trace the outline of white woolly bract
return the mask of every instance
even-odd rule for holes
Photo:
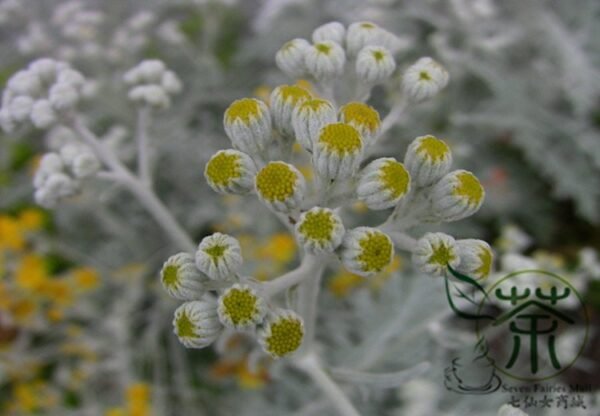
[[[195,260],[197,268],[213,280],[220,279],[226,279],[235,275],[241,266],[243,261],[241,253],[241,248],[238,240],[228,235],[220,233],[215,233],[204,238],[199,245],[195,255]]]
[[[341,219],[334,211],[328,208],[314,207],[301,215],[295,226],[295,232],[298,242],[304,249],[307,252],[314,255],[318,255],[333,252],[342,242],[345,232],[345,228]],[[311,214],[326,214],[331,221],[332,228],[329,237],[324,239],[316,239],[302,231],[303,226]]]
[[[358,54],[355,67],[358,77],[363,83],[371,85],[379,84],[388,80],[395,70],[396,68],[396,62],[389,50],[380,46],[365,46]]]
[[[410,190],[410,179],[405,192],[398,196],[394,196],[392,190],[390,190],[382,180],[382,169],[390,163],[400,163],[394,158],[380,158],[373,161],[363,168],[360,172],[356,189],[357,198],[366,204],[370,209],[377,210],[383,210],[395,206]]]
[[[276,54],[275,58],[277,66],[288,76],[293,79],[301,78],[306,75],[306,69],[304,59],[306,50],[310,47],[310,43],[304,39],[298,38],[286,43]]]
[[[201,300],[186,302],[175,310],[173,322],[174,332],[185,347],[190,348],[202,348],[206,347],[216,340],[222,330],[222,326],[218,320],[217,309],[217,302],[210,298],[206,297]],[[180,335],[178,329],[178,321],[184,317],[192,324],[192,335]]]
[[[251,329],[262,322],[268,310],[265,301],[259,296],[257,292],[248,285],[236,283],[224,291],[219,297],[217,310],[220,322],[226,327],[238,330],[246,330]],[[224,299],[234,291],[248,292],[256,300],[255,307],[256,309],[254,315],[247,321],[235,323],[232,319],[230,312],[224,303]]]
[[[343,24],[337,21],[333,21],[322,25],[315,29],[312,34],[312,41],[315,43],[327,41],[332,41],[342,46],[344,45],[345,41],[346,30]]]
[[[440,159],[436,160],[432,159],[427,153],[419,149],[423,140],[431,136],[420,136],[413,140],[407,149],[404,160],[404,164],[410,174],[412,182],[415,187],[424,187],[429,186],[440,180],[443,176],[447,174],[450,170],[453,158],[450,150]]]
[[[336,122],[337,117],[335,109],[331,103],[325,102],[316,110],[310,106],[306,105],[300,105],[295,107],[292,117],[292,124],[296,139],[305,149],[312,152],[314,144],[322,127],[328,124]],[[303,102],[307,103],[308,101]]]
[[[232,120],[228,119],[228,114],[226,110],[224,117],[224,128],[227,135],[235,148],[245,153],[252,155],[256,155],[261,154],[272,140],[272,125],[271,112],[265,103],[261,100],[251,99],[255,101],[259,109],[259,114],[250,117],[248,122],[238,117]]]
[[[423,57],[405,71],[402,82],[404,93],[414,101],[419,102],[430,98],[436,95],[447,85],[449,78],[448,72],[439,63],[428,57]]]
[[[459,175],[465,173],[472,174],[465,170],[456,170],[447,174],[433,186],[430,193],[433,213],[438,219],[448,222],[457,221],[468,217],[476,213],[480,208],[485,198],[485,193],[483,190],[483,196],[480,201],[474,203],[464,196],[456,195],[455,191],[460,185]]]
[[[188,253],[181,252],[168,258],[163,265],[161,271],[161,282],[165,290],[171,296],[180,300],[199,300],[206,293],[205,288],[205,284],[209,279],[198,270],[195,264],[194,256]],[[168,277],[165,275],[170,270],[175,270],[176,276],[174,282],[167,282]]]
[[[308,71],[317,81],[328,81],[340,76],[343,74],[346,60],[344,49],[338,43],[331,41],[325,41],[314,44],[305,51],[305,64]]]
[[[416,268],[422,272],[434,276],[446,276],[448,272],[448,265],[455,269],[460,263],[460,258],[458,254],[458,248],[455,240],[452,236],[440,232],[436,233],[426,233],[422,238],[418,240],[417,244],[412,254],[412,261]],[[448,256],[448,261],[442,264],[436,261],[438,259],[432,257],[441,248]]]

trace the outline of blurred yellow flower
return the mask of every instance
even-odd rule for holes
[[[46,216],[42,210],[34,208],[26,208],[20,212],[18,218],[18,222],[20,226],[23,230],[28,231],[36,231],[42,228],[46,220]]]
[[[6,215],[0,215],[0,249],[6,249],[18,251],[24,249],[26,240],[21,226],[18,220]]]
[[[79,289],[85,291],[92,290],[98,287],[100,279],[99,274],[96,270],[90,267],[78,267],[72,271],[75,284]]]
[[[17,286],[25,290],[32,291],[38,290],[43,284],[47,280],[48,276],[44,260],[42,257],[36,254],[25,254],[21,259],[15,273],[15,281]]]
[[[150,415],[150,387],[145,383],[135,383],[128,388],[127,393],[127,408],[130,416],[146,416]]]
[[[284,265],[294,259],[296,252],[296,244],[294,239],[289,233],[276,233],[269,238],[266,243],[259,247],[257,255],[262,260],[270,260]]]
[[[10,312],[13,317],[16,321],[20,323],[24,323],[28,321],[32,316],[36,310],[37,306],[35,302],[29,299],[19,299],[14,301],[10,306]]]

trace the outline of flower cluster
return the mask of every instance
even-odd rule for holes
[[[0,122],[5,131],[11,132],[18,124],[32,123],[35,127],[43,129],[47,128],[54,124],[60,115],[74,108],[81,99],[89,95],[91,86],[79,72],[71,68],[67,63],[44,58],[32,62],[26,69],[19,71],[10,78],[2,97],[2,107],[0,111]]]
[[[363,84],[374,85],[386,82],[396,69],[396,62],[393,56],[398,40],[396,36],[371,22],[356,22],[345,28],[340,22],[331,22],[321,26],[314,31],[312,37],[313,44],[300,38],[289,41],[279,50],[276,56],[276,61],[279,68],[290,77],[295,78],[310,76],[319,81],[330,81],[344,73],[344,68],[348,61],[353,61],[356,76]]]
[[[173,324],[175,333],[183,344],[189,348],[203,348],[213,343],[219,336],[224,328],[228,328],[251,333],[255,332],[264,351],[274,358],[279,358],[295,352],[301,345],[304,334],[303,321],[294,311],[272,307],[260,292],[255,281],[239,274],[243,262],[239,242],[231,236],[216,232],[201,241],[195,254],[181,253],[172,256],[164,263],[161,273],[161,281],[166,291],[173,297],[185,302],[176,309]]]
[[[182,88],[181,82],[174,72],[168,69],[162,61],[153,59],[143,61],[125,73],[124,78],[125,83],[130,87],[128,94],[130,100],[138,104],[158,108],[167,108],[170,104],[170,97],[180,92]]]
[[[450,171],[453,156],[447,143],[431,135],[416,138],[410,145],[402,162],[392,157],[380,157],[365,163],[381,136],[381,119],[377,110],[358,99],[338,106],[327,88],[321,88],[320,93],[297,85],[282,85],[273,89],[267,102],[254,98],[241,98],[231,104],[224,114],[224,129],[234,148],[221,150],[211,157],[204,170],[207,182],[215,191],[225,194],[254,194],[292,230],[305,259],[315,258],[324,263],[337,258],[350,273],[364,277],[378,275],[392,263],[395,250],[395,237],[399,235],[400,248],[412,252],[415,265],[426,273],[444,275],[449,266],[483,279],[489,273],[491,266],[491,251],[485,242],[477,240],[456,240],[441,233],[428,234],[408,247],[402,239],[413,239],[403,233],[404,223],[455,221],[471,215],[479,209],[485,194],[478,180],[472,173],[462,170]],[[290,76],[310,75],[322,85],[343,74],[346,56],[356,60],[357,75],[363,84],[371,86],[387,79],[394,71],[396,64],[390,50],[394,36],[370,23],[355,23],[347,29],[334,21],[319,28],[313,34],[314,46],[301,39],[290,40],[277,54],[277,64]],[[255,287],[240,281],[236,273],[241,263],[239,251],[232,237],[216,234],[209,245],[202,243],[196,257],[196,267],[211,279],[231,279],[235,283],[223,292],[216,303],[211,303],[212,319],[225,326],[240,329],[254,328],[266,316],[276,316],[282,325],[272,325],[262,333],[261,346],[272,354],[291,344],[298,345],[289,320],[300,319],[291,311],[267,313]],[[373,211],[394,208],[387,222],[378,227],[359,226],[349,229],[342,217],[344,205],[360,201]],[[425,58],[409,69],[408,76],[418,66],[441,90],[448,79],[442,67]],[[278,346],[263,340],[278,333],[289,334],[289,339]],[[408,98],[418,102],[424,98],[407,90]],[[215,261],[215,256],[225,256],[225,249],[229,252],[226,262]],[[422,87],[432,96],[432,86],[415,87],[422,96]],[[300,164],[309,160],[309,176]],[[445,74],[444,82],[439,81],[440,74]],[[277,287],[279,278],[271,283]],[[236,305],[235,314],[230,305]]]

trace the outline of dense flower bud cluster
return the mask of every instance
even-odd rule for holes
[[[165,108],[169,106],[171,97],[181,91],[182,87],[181,82],[175,73],[167,68],[165,64],[159,60],[146,60],[141,62],[133,68],[126,72],[123,78],[125,83],[129,86],[128,96],[130,100],[141,105],[145,105],[157,108]]]
[[[8,81],[2,97],[2,107],[0,111],[0,122],[4,130],[9,132],[19,125],[31,123],[37,128],[44,129],[53,125],[62,114],[74,109],[78,103],[87,93],[88,84],[82,74],[71,68],[69,64],[50,59],[44,58],[32,62],[26,69],[17,72]]]

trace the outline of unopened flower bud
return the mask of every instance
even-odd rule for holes
[[[263,202],[274,210],[280,212],[289,212],[298,208],[304,197],[306,188],[305,180],[302,174],[292,165],[279,161],[269,163],[257,173],[255,180],[255,188],[259,197]]]
[[[297,38],[285,43],[281,49],[276,53],[276,64],[285,74],[294,79],[303,77],[306,73],[306,69],[304,61],[306,51],[310,46],[309,42],[304,39]]]
[[[389,79],[395,70],[397,64],[389,50],[381,46],[365,46],[358,54],[356,62],[356,72],[360,80],[364,83],[370,85],[374,85],[382,83]]]
[[[256,174],[256,166],[252,159],[245,153],[231,149],[222,150],[213,155],[206,165],[204,173],[206,179],[210,187],[217,192],[225,194],[244,194],[250,192],[254,187],[254,178]]]
[[[460,264],[460,259],[456,242],[454,238],[444,233],[428,233],[418,240],[417,245],[412,255],[412,262],[421,272],[435,276],[446,276],[448,271],[448,266],[455,268]]]
[[[221,323],[227,327],[240,330],[253,328],[263,320],[267,310],[266,305],[262,298],[248,285],[235,284],[229,288],[219,297],[218,304],[218,313]]]
[[[366,46],[381,46],[383,41],[382,36],[383,30],[377,25],[371,22],[356,22],[349,25],[346,35],[346,49],[348,56],[352,58],[356,57],[361,50]]]
[[[456,270],[468,276],[479,280],[484,279],[489,275],[492,269],[493,259],[493,253],[491,248],[488,243],[482,240],[474,239],[465,239],[456,241],[460,263]]]
[[[230,278],[236,274],[240,268],[243,261],[241,253],[241,248],[238,240],[228,235],[220,233],[215,233],[204,238],[200,243],[195,255],[195,260],[197,268],[213,280]]]
[[[325,41],[316,43],[307,49],[305,55],[305,64],[308,71],[317,81],[328,81],[340,76],[343,74],[346,59],[344,50],[338,43],[331,41]]]
[[[313,159],[313,164],[316,170],[321,177],[331,180],[347,178],[351,176],[357,171],[362,159],[363,151],[363,141],[359,133],[355,128],[348,124],[340,123],[329,124],[322,128],[314,148]]]
[[[205,284],[209,279],[198,270],[195,264],[194,256],[188,253],[179,253],[170,257],[163,265],[161,272],[161,282],[165,290],[173,297],[180,300],[199,300],[206,293],[205,288]]]
[[[344,26],[339,22],[333,21],[322,25],[315,29],[312,34],[312,42],[317,43],[327,41],[332,41],[340,45],[344,45],[346,31]]]
[[[83,151],[78,154],[74,159],[72,165],[72,171],[76,178],[84,178],[93,175],[99,171],[101,166],[99,161],[94,154],[88,151]]]
[[[270,103],[274,126],[284,137],[293,137],[294,133],[292,122],[293,113],[296,107],[305,101],[312,98],[310,92],[303,88],[296,86],[283,85],[274,89],[270,96]]]
[[[292,123],[297,141],[306,149],[312,153],[314,143],[318,137],[321,128],[330,123],[335,123],[337,118],[335,109],[331,103],[325,100],[319,99],[311,99],[301,103],[295,109],[292,118]]]
[[[14,98],[9,102],[9,106],[8,110],[10,114],[11,118],[18,122],[22,122],[28,119],[31,113],[34,104],[34,100],[30,96],[22,95]]]
[[[188,348],[202,348],[206,347],[216,340],[222,330],[222,326],[219,321],[217,313],[217,305],[215,300],[207,297],[202,300],[186,302],[175,310],[173,323],[174,331],[181,343]]]
[[[265,103],[259,100],[251,98],[244,98],[233,102],[226,111],[224,117],[224,123],[225,131],[235,148],[243,152],[253,155],[262,153],[272,138],[271,127],[272,129],[271,117],[269,110]]]
[[[345,231],[341,218],[332,210],[327,208],[315,207],[304,213],[300,217],[295,227],[296,235],[300,244],[307,252],[315,255],[332,252],[341,244]]]
[[[437,183],[433,187],[431,191],[431,195],[433,214],[439,219],[447,222],[456,221],[472,215],[480,209],[485,197],[485,192],[483,187],[475,175],[469,171],[463,170],[457,170],[447,174]]]
[[[381,123],[379,114],[373,107],[361,102],[351,102],[341,107],[339,111],[340,121],[344,123],[348,124],[357,129],[363,138],[365,147],[372,145],[379,133]]]
[[[366,204],[370,209],[379,210],[389,208],[396,205],[410,190],[410,177],[403,164],[392,158],[379,158],[370,163],[361,171],[357,187],[357,195],[358,199]]]
[[[363,276],[368,277],[380,272],[391,263],[394,253],[394,247],[392,241],[389,236],[377,229],[369,227],[358,227],[347,232],[343,240],[341,252],[341,259],[344,266],[351,272]]]
[[[452,161],[452,154],[447,144],[443,141],[431,135],[417,137],[409,146],[405,156],[404,163],[411,176],[413,184],[417,187],[423,187],[431,185],[440,180],[443,176],[449,172]]]
[[[402,83],[405,94],[413,100],[417,102],[431,98],[437,94],[447,85],[449,78],[448,72],[438,63],[429,57],[425,57],[419,59],[416,63],[409,67],[404,74]]]
[[[264,351],[276,359],[288,356],[298,350],[302,344],[304,336],[304,327],[302,318],[297,314],[290,310],[283,310],[283,309],[271,314],[259,334],[259,341]]]
[[[56,122],[56,114],[52,107],[51,103],[46,99],[39,99],[33,104],[30,117],[32,122],[34,126],[41,129],[45,129],[49,127]]]
[[[50,88],[49,93],[49,100],[53,108],[57,111],[62,111],[70,109],[74,107],[77,103],[79,99],[79,94],[73,85],[62,83],[56,83]]]

